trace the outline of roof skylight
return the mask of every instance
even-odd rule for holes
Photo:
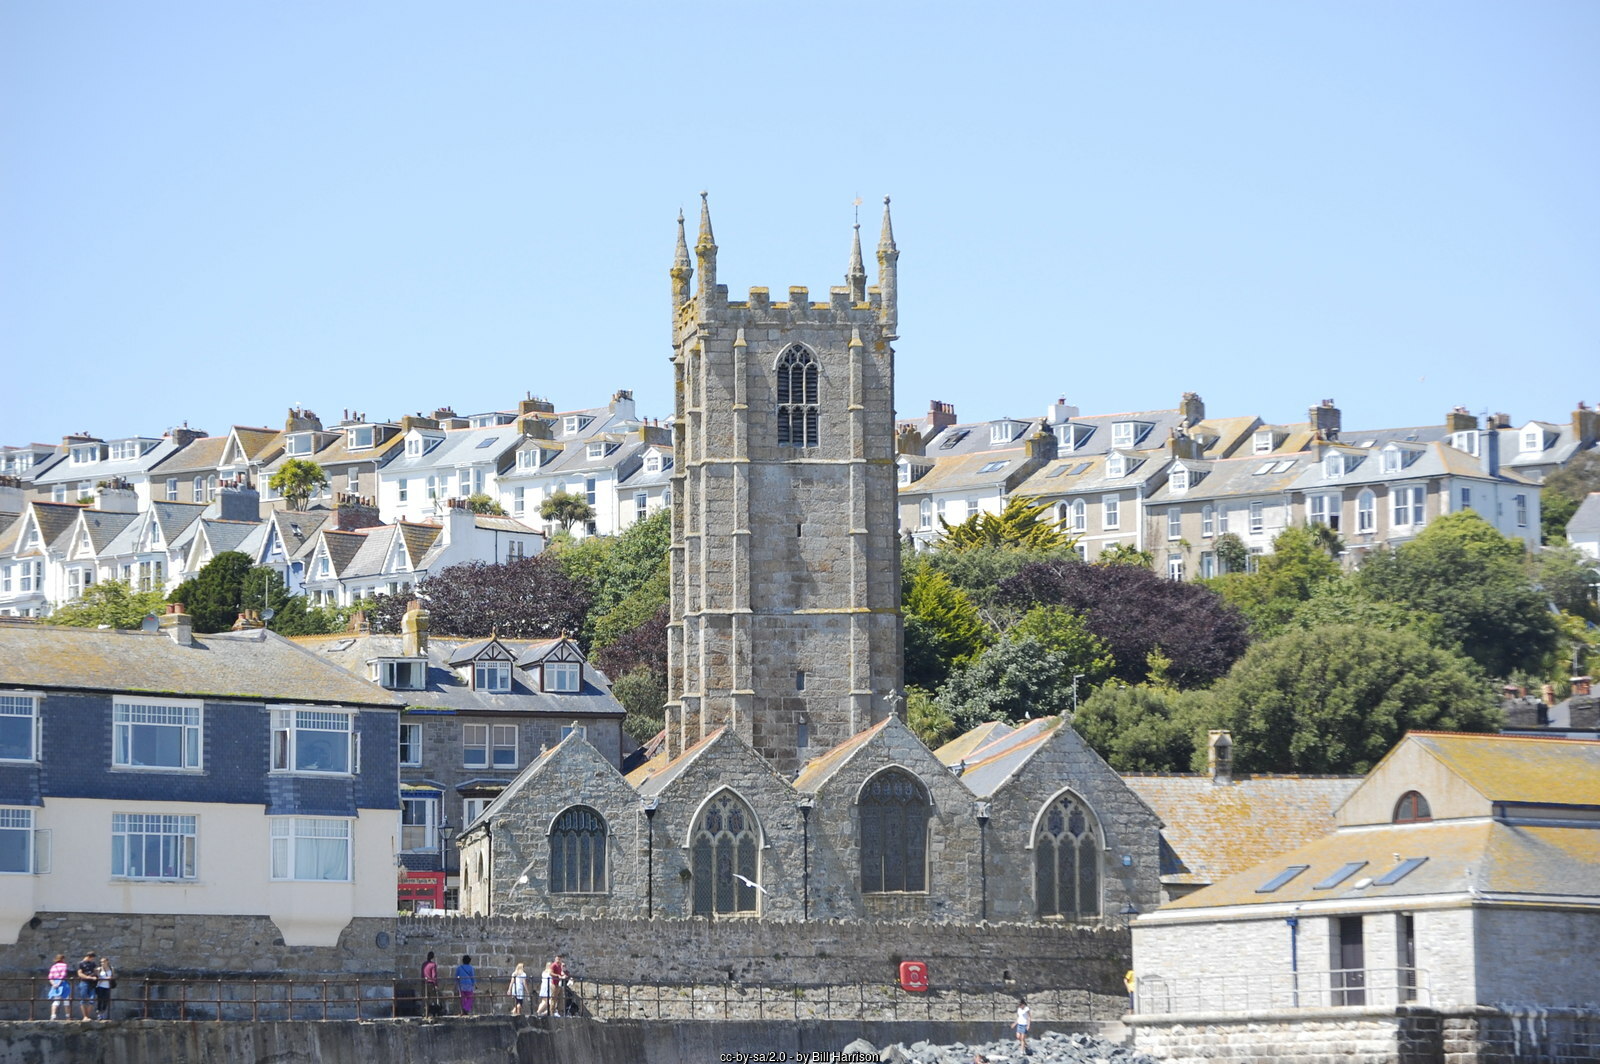
[[[1290,865],[1262,886],[1256,889],[1256,893],[1268,893],[1275,892],[1308,869],[1309,865]]]
[[[1406,859],[1389,871],[1374,880],[1373,884],[1379,886],[1388,886],[1398,882],[1428,860],[1427,856]]]
[[[1324,890],[1334,888],[1346,880],[1352,875],[1367,865],[1367,860],[1348,862],[1313,886],[1314,890]]]

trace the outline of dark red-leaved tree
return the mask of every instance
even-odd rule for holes
[[[596,651],[595,660],[598,667],[614,680],[638,668],[643,668],[660,677],[664,683],[667,670],[667,630],[670,607],[663,604],[651,618],[624,633],[613,642]]]
[[[418,580],[412,595],[378,596],[368,617],[375,632],[398,633],[401,619],[411,598],[420,600],[430,613],[430,628],[435,634],[468,637],[484,637],[496,630],[500,636],[522,639],[580,633],[589,604],[588,596],[566,576],[553,556],[543,554],[505,564],[494,564],[478,561],[451,566]]]
[[[998,585],[996,602],[1025,610],[1037,605],[1060,605],[1083,614],[1089,630],[1108,644],[1115,659],[1114,676],[1133,684],[1147,679],[1149,653],[1158,648],[1171,662],[1166,675],[1181,688],[1205,685],[1224,675],[1249,645],[1248,625],[1243,616],[1208,588],[1195,583],[1167,580],[1144,566],[1083,564],[1072,560],[1033,563]]]

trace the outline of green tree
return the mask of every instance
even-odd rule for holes
[[[1222,681],[1202,696],[1209,702],[1201,717],[1232,730],[1235,763],[1242,771],[1295,773],[1366,773],[1408,730],[1493,731],[1500,725],[1499,711],[1488,685],[1468,662],[1409,631],[1391,631],[1352,625],[1332,625],[1308,630],[1294,630],[1253,646]],[[1204,744],[1196,744],[1193,768],[1204,768]]]
[[[668,560],[671,532],[671,510],[662,508],[613,536],[594,536],[555,544],[550,551],[564,574],[584,591],[591,601],[582,638],[594,648],[605,647],[636,626],[649,620],[658,608],[669,600]]]
[[[1097,689],[1082,705],[1074,720],[1074,728],[1118,772],[1188,771],[1207,733],[1206,702],[1194,693],[1182,693],[1166,685],[1153,683],[1136,685],[1108,684]]]
[[[585,523],[595,518],[595,508],[581,497],[562,490],[558,490],[543,500],[540,509],[540,516],[547,521],[555,521],[560,525],[563,532],[568,532],[574,523]]]
[[[84,627],[107,627],[119,629],[138,629],[147,615],[162,613],[166,599],[160,591],[134,592],[126,581],[108,580],[85,589],[79,599],[56,608],[49,617],[51,624]]]
[[[506,512],[503,506],[489,495],[480,492],[469,495],[465,500],[467,508],[473,513],[478,514],[504,516]]]
[[[1301,604],[1308,600],[1320,589],[1341,580],[1344,573],[1330,550],[1330,543],[1314,530],[1326,527],[1318,525],[1312,529],[1287,527],[1274,538],[1272,553],[1260,556],[1256,571],[1231,570],[1209,582],[1229,605],[1239,610],[1250,620],[1252,630],[1257,636],[1275,633],[1284,627]]]
[[[1563,467],[1550,473],[1546,478],[1540,492],[1542,542],[1553,543],[1566,538],[1566,527],[1578,507],[1589,493],[1600,491],[1600,450],[1592,449],[1578,453]]]
[[[1118,542],[1103,550],[1095,560],[1095,564],[1108,565],[1131,565],[1152,568],[1154,564],[1154,555],[1152,551],[1138,549],[1130,543]]]
[[[906,690],[907,726],[931,749],[936,749],[957,736],[956,723],[927,690],[916,686],[908,686]]]
[[[994,546],[984,546],[955,551],[934,550],[920,553],[917,557],[948,578],[965,593],[983,615],[993,614],[998,584],[1016,575],[1031,564],[1047,562],[1079,563],[1078,555],[1068,548],[1036,551]]]
[[[1063,529],[1061,522],[1052,520],[1047,516],[1053,504],[1024,496],[1012,496],[998,515],[983,511],[970,515],[965,521],[953,526],[940,517],[941,533],[937,542],[938,549],[948,551],[962,551],[980,547],[1017,549],[1032,551],[1050,551],[1069,547],[1077,540]]]
[[[246,574],[252,569],[249,557],[243,553],[230,551],[218,554],[193,577],[179,585],[168,597],[168,601],[184,604],[192,619],[193,630],[199,633],[213,633],[230,629],[244,603],[255,609],[260,595],[247,599],[245,595]]]
[[[664,709],[667,693],[664,678],[645,667],[636,667],[614,681],[610,690],[627,711],[623,723],[623,730],[637,742],[643,744],[658,733],[665,724]]]
[[[1113,662],[1105,643],[1087,630],[1081,617],[1059,607],[1045,606],[1032,611],[1017,627],[1021,634],[1008,634],[971,664],[954,670],[936,698],[961,732],[990,720],[1018,722],[1030,717],[1054,715],[1072,711],[1073,675],[1080,675],[1080,697],[1111,672]]]
[[[905,562],[902,575],[905,631],[905,676],[907,684],[934,689],[944,682],[951,668],[965,664],[979,656],[990,641],[990,631],[966,593],[922,557],[913,557]]]
[[[1249,550],[1237,533],[1225,532],[1216,537],[1213,546],[1222,574],[1242,573],[1248,570]]]
[[[317,463],[308,459],[290,458],[270,477],[268,484],[270,489],[281,495],[288,503],[291,510],[304,510],[312,496],[328,484],[328,478],[322,467]]]
[[[1392,550],[1374,551],[1356,574],[1357,585],[1371,597],[1439,615],[1444,637],[1458,645],[1490,676],[1506,678],[1516,669],[1534,670],[1555,645],[1556,626],[1544,596],[1532,586],[1522,542],[1505,537],[1470,510],[1439,517],[1415,539]]]
[[[1533,557],[1534,576],[1538,586],[1560,610],[1600,623],[1600,609],[1596,608],[1594,585],[1600,578],[1600,568],[1582,552],[1569,544],[1561,542],[1546,547]]]

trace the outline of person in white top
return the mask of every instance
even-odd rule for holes
[[[527,992],[528,978],[524,963],[518,961],[511,976],[508,988],[508,992],[513,1001],[512,1016],[521,1016]]]
[[[549,1015],[551,1010],[552,997],[554,978],[552,971],[552,964],[547,963],[541,972],[539,990],[540,1001],[536,1011],[536,1015]]]
[[[1027,1040],[1029,1027],[1031,1020],[1031,1011],[1025,999],[1019,999],[1019,1004],[1016,1015],[1015,1029],[1016,1037],[1024,1055],[1028,1055]]]

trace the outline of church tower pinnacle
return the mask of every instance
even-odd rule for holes
[[[695,247],[695,251],[699,272],[699,282],[698,293],[703,304],[713,298],[717,286],[716,273],[716,263],[717,249],[713,236],[708,203],[708,193],[702,190],[699,230]]]
[[[860,303],[866,301],[866,285],[867,277],[863,259],[859,233],[860,227],[858,220],[853,226],[852,245],[849,263],[846,276],[846,284],[849,290],[849,298],[852,303]]]
[[[890,211],[890,197],[885,196],[882,226],[877,252],[879,271],[878,286],[881,292],[883,320],[886,338],[891,340],[897,338],[897,265],[899,253],[894,241]]]
[[[672,284],[673,311],[675,316],[678,310],[690,297],[690,285],[693,271],[686,240],[684,215],[680,208],[677,223],[677,246],[673,265],[670,271]]]

